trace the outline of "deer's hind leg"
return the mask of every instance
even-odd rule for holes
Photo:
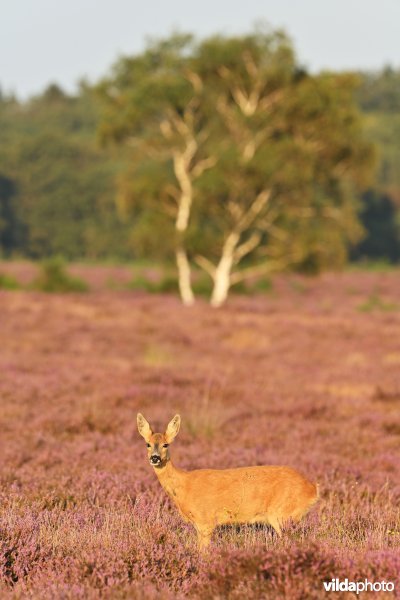
[[[268,518],[267,523],[272,526],[278,537],[281,537],[282,533],[281,527],[281,523],[277,516],[272,516]]]

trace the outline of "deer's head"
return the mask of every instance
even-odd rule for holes
[[[138,413],[137,418],[137,423],[139,434],[143,437],[146,442],[149,460],[152,466],[158,468],[165,466],[169,459],[169,446],[178,433],[181,419],[179,415],[175,415],[168,425],[166,429],[165,433],[153,433],[153,432],[148,422],[141,413]]]

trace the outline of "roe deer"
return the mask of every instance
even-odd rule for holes
[[[281,525],[290,519],[298,522],[318,500],[318,488],[294,469],[286,466],[258,466],[235,468],[221,470],[205,469],[186,471],[175,467],[170,460],[169,445],[175,438],[180,428],[180,416],[176,415],[169,423],[164,434],[154,433],[146,419],[139,413],[137,417],[138,431],[147,443],[149,460],[162,486],[176,505],[182,518],[194,525],[197,532],[199,548],[203,549],[209,545],[214,528],[219,525],[233,523],[266,523],[272,526],[279,536],[281,532]]]

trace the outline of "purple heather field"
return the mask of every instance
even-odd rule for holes
[[[334,578],[394,582],[395,592],[361,594],[361,598],[390,598],[400,594],[400,279],[397,273],[350,272],[313,278],[277,276],[271,292],[252,296],[233,296],[222,309],[212,309],[201,299],[192,309],[182,307],[177,296],[105,289],[105,275],[93,269],[90,293],[57,295],[28,291],[0,291],[1,345],[0,349],[1,463],[0,541],[1,599],[167,599],[311,599],[351,597],[350,593],[325,594],[322,582]],[[299,525],[288,524],[279,540],[268,526],[223,527],[215,532],[210,552],[199,557],[194,530],[182,520],[160,486],[147,460],[145,444],[136,431],[136,413],[140,410],[154,426],[162,428],[177,411],[182,415],[182,428],[170,451],[176,465],[186,469],[272,464],[291,465],[320,484],[321,501]]]

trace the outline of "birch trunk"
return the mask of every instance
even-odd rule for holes
[[[210,302],[213,307],[220,307],[227,299],[231,283],[231,273],[234,262],[234,254],[241,235],[235,232],[231,232],[227,238],[224,244],[221,258],[215,270],[213,278],[214,280],[214,284]]]
[[[195,300],[191,284],[191,270],[190,265],[185,249],[182,247],[178,247],[176,251],[176,260],[178,272],[178,280],[181,299],[185,306],[190,306],[194,304]]]
[[[193,191],[192,182],[189,171],[189,167],[190,161],[198,145],[193,142],[188,144],[186,151],[188,155],[175,153],[174,158],[174,168],[176,177],[180,187],[180,196],[178,202],[178,210],[175,225],[175,227],[181,240],[176,249],[176,260],[178,272],[178,280],[181,299],[185,306],[189,306],[194,304],[195,300],[191,282],[191,266],[182,239],[182,235],[188,228],[190,213],[193,197]]]
[[[216,269],[215,274],[214,284],[212,294],[210,302],[211,306],[216,307],[220,307],[227,299],[230,287],[230,276],[232,265],[233,260],[231,260],[227,257],[222,257]]]

